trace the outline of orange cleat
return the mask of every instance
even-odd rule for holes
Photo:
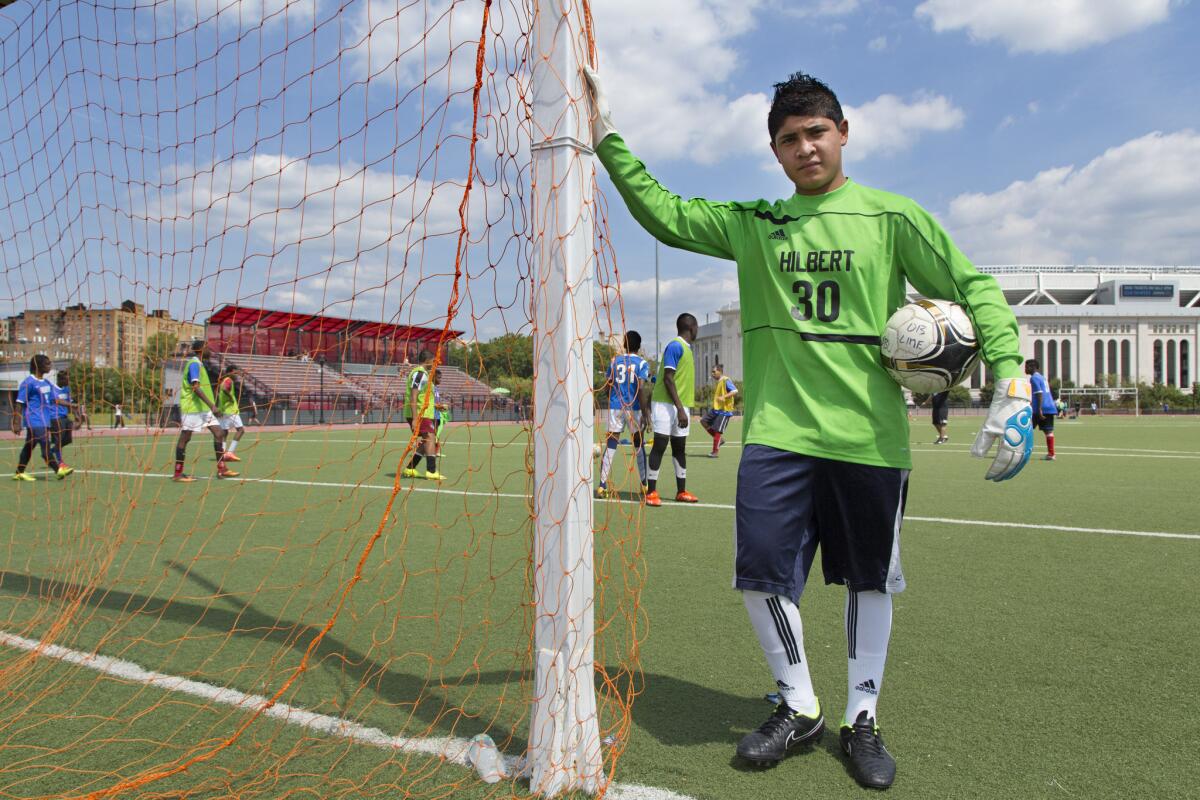
[[[191,476],[186,474],[181,473],[173,476],[172,479],[175,482],[187,483],[190,482],[195,482],[195,478]]]
[[[239,477],[240,473],[224,467],[223,462],[217,472],[217,476],[219,479]]]
[[[223,455],[223,459],[226,461],[236,462],[240,462],[242,460],[234,453],[230,452]]]
[[[698,499],[696,496],[685,490],[678,493],[675,498],[676,502],[691,503],[697,503]]]
[[[645,496],[645,504],[648,506],[658,507],[662,505],[661,499],[657,491],[650,491]]]

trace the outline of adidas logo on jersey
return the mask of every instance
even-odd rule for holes
[[[772,232],[768,237],[769,240],[786,240],[787,237],[784,231],[780,228]]]
[[[859,691],[873,695],[877,695],[878,691],[874,682],[873,679],[868,679],[855,687],[855,691]]]

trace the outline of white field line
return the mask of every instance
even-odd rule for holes
[[[50,644],[0,631],[0,644],[86,668],[127,681],[154,687],[165,691],[185,694],[249,712],[261,711],[261,715],[316,732],[388,750],[430,754],[464,767],[471,767],[467,755],[471,744],[469,740],[452,737],[415,738],[389,735],[383,731],[337,717],[315,713],[281,702],[271,703],[268,698],[145,669],[133,662]],[[692,800],[692,798],[662,789],[631,784],[613,784],[606,796],[620,800]],[[505,773],[514,774],[522,768],[521,759],[504,755]]]
[[[1056,446],[1056,451],[1066,453],[1073,457],[1099,457],[1122,458],[1165,459],[1200,460],[1200,454],[1159,455],[1121,450],[1117,452],[1077,452],[1073,449],[1060,446]],[[954,452],[959,453],[964,451],[945,450],[946,445],[935,447],[912,448],[911,452],[931,453],[936,452]]]
[[[1056,448],[1058,452],[1081,457],[1104,457],[1191,460],[1200,460],[1200,453],[1195,451],[1073,446],[1059,444]],[[368,445],[372,446],[380,444],[388,445],[398,453],[406,448],[407,440],[387,439],[356,440],[352,439],[295,439],[284,436],[263,440],[261,444],[292,443],[330,443]],[[503,449],[510,447],[525,447],[524,442],[466,441],[446,441],[443,446]],[[101,443],[80,443],[72,446],[77,449],[96,449],[106,447],[119,447],[131,448],[159,443],[142,441],[137,443],[108,441]],[[963,443],[939,445],[936,449],[931,446],[913,447],[909,452],[930,453],[962,452],[970,445]],[[712,451],[707,447],[690,447],[687,452],[705,454]],[[722,449],[742,447],[740,443],[732,442],[722,445]],[[21,448],[14,446],[0,447],[0,451],[16,452]],[[248,441],[249,446],[259,442]]]
[[[1063,532],[1191,540],[1200,541],[1200,533],[1179,533],[1067,526],[967,519],[960,519],[906,515],[904,521],[925,522],[970,526],[998,527]],[[269,478],[249,478],[237,477],[228,482],[248,482],[332,488],[363,489],[390,491],[393,486],[359,483],[319,482]],[[529,496],[524,494],[499,492],[466,491],[450,489],[401,486],[401,492],[428,493],[475,497],[512,498],[529,501]],[[88,469],[75,471],[79,473],[127,477],[168,479],[172,476],[161,473],[145,473],[95,470]],[[667,502],[661,508],[678,509],[711,509],[734,510],[734,504],[702,503],[681,503]],[[204,477],[197,480],[216,481],[211,477]]]

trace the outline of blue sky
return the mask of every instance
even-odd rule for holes
[[[0,13],[0,312],[81,302],[100,306],[130,298],[198,320],[224,302],[438,325],[445,317],[466,159],[467,108],[482,5],[474,0],[429,0],[409,5],[381,0],[161,0],[112,9],[90,4],[35,4],[21,0]],[[609,87],[617,126],[656,176],[677,193],[727,200],[787,196],[791,189],[770,156],[764,122],[772,84],[796,69],[816,74],[838,91],[851,126],[846,172],[857,181],[911,196],[934,212],[975,263],[1200,264],[1200,59],[1188,54],[1200,34],[1200,16],[1187,0],[928,0],[905,3],[840,0],[605,0],[593,3],[600,70]],[[527,229],[520,202],[529,192],[528,135],[512,117],[521,80],[503,78],[522,53],[521,14],[514,0],[497,0],[488,57],[499,77],[487,85],[478,177],[469,208],[466,299],[453,326],[484,337],[528,327],[528,258],[512,232]],[[733,264],[663,248],[662,320],[688,309],[702,318],[737,297]],[[629,325],[651,333],[653,321],[653,243],[631,220],[600,170]]]
[[[850,123],[846,173],[860,182],[911,196],[938,216],[971,259],[978,263],[1200,264],[1200,177],[1200,64],[1191,45],[1200,35],[1200,18],[1194,5],[1163,0],[1069,2],[1065,0],[933,0],[921,3],[882,3],[865,0],[736,3],[663,1],[661,32],[639,32],[619,14],[639,4],[621,1],[596,12],[603,75],[612,75],[615,123],[658,179],[681,195],[728,199],[787,196],[789,187],[768,151],[764,120],[772,83],[799,69],[823,78],[838,92]],[[662,249],[663,297],[682,298],[700,318],[737,294],[733,267],[720,261]],[[656,51],[644,41],[672,37],[670,20],[697,6],[719,21],[677,53]],[[677,103],[667,94],[639,103],[636,77],[654,57],[676,89]],[[649,241],[623,258],[624,276],[644,275],[653,265]],[[630,316],[640,323],[653,309],[640,300],[647,283],[624,295]],[[638,236],[627,216],[612,211],[615,234],[621,241]],[[610,46],[604,26],[630,26]],[[680,303],[676,299],[660,324],[665,332]]]

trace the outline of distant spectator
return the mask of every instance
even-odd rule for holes
[[[121,403],[114,404],[112,428],[125,428],[126,426]]]
[[[946,443],[950,439],[947,432],[948,422],[948,406],[949,390],[936,393],[931,396],[931,420],[937,434],[934,444],[939,445]]]

